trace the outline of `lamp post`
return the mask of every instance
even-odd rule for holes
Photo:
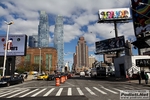
[[[1,76],[5,76],[5,71],[6,67],[5,69],[6,63],[6,59],[7,51],[7,47],[8,37],[10,25],[13,24],[13,21],[7,22],[5,20],[5,22],[7,25],[7,29],[6,40],[4,41],[6,41],[4,49],[5,49],[4,53],[4,57],[3,70],[3,75]]]
[[[41,74],[41,48],[39,48],[40,52],[40,56],[39,63],[39,74]]]

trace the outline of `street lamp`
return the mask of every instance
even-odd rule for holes
[[[40,52],[40,56],[39,63],[39,74],[41,74],[41,48],[39,48]]]
[[[4,57],[3,70],[3,75],[1,76],[5,76],[5,71],[6,67],[5,69],[6,64],[6,60],[7,50],[7,44],[8,40],[9,28],[12,23],[13,25],[13,21],[7,22],[5,20],[5,22],[7,25],[7,31],[6,38],[5,42],[6,41],[5,46],[4,50],[5,48]]]

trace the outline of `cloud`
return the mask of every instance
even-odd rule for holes
[[[38,33],[39,15],[39,11],[43,10],[46,11],[49,16],[50,21],[50,27],[49,29],[51,37],[50,38],[50,42],[52,42],[54,36],[55,18],[54,16],[58,15],[62,15],[64,19],[64,31],[63,29],[64,35],[64,42],[66,43],[70,42],[75,39],[76,39],[81,36],[84,36],[86,41],[89,46],[89,51],[93,51],[95,46],[94,47],[94,42],[110,38],[115,37],[114,24],[112,23],[106,23],[108,24],[101,23],[97,23],[98,19],[98,10],[102,9],[121,8],[126,7],[130,7],[130,0],[58,0],[35,0],[37,1],[31,0],[23,0],[25,1],[19,0],[1,0],[0,7],[0,19],[3,19],[0,23],[0,31],[4,31],[5,32],[7,28],[7,25],[2,21],[9,21],[13,20],[14,24],[10,26],[10,33],[13,34],[21,34],[34,35]],[[130,23],[121,24],[117,24],[118,34],[119,36],[124,35],[127,39],[134,38],[134,36],[133,25],[131,21]]]

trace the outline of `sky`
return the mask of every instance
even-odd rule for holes
[[[112,23],[97,23],[98,19],[98,11],[102,9],[126,8],[131,8],[130,1],[131,0],[0,0],[0,35],[5,34],[6,34],[7,26],[4,22],[5,21],[10,22],[8,21],[12,21],[15,23],[10,26],[10,34],[20,35],[18,34],[34,35],[38,34],[39,14],[40,11],[44,11],[48,14],[50,27],[49,26],[50,38],[50,46],[53,46],[54,29],[55,25],[55,19],[57,15],[59,15],[63,16],[64,24],[64,58],[65,62],[67,62],[72,63],[73,59],[73,53],[75,53],[75,48],[77,44],[77,42],[80,36],[84,36],[85,39],[89,48],[89,55],[91,55],[95,56],[97,60],[102,61],[103,59],[102,55],[94,55],[95,49],[95,42],[115,37],[114,24]],[[133,22],[131,21],[128,23],[119,23],[117,24],[118,36],[122,36],[123,35],[125,36],[125,40],[135,41],[135,38],[133,26]],[[133,48],[133,55],[137,55],[137,50]]]

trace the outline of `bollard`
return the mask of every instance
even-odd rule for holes
[[[56,80],[55,83],[56,86],[60,86],[60,79],[58,78],[54,79]]]

